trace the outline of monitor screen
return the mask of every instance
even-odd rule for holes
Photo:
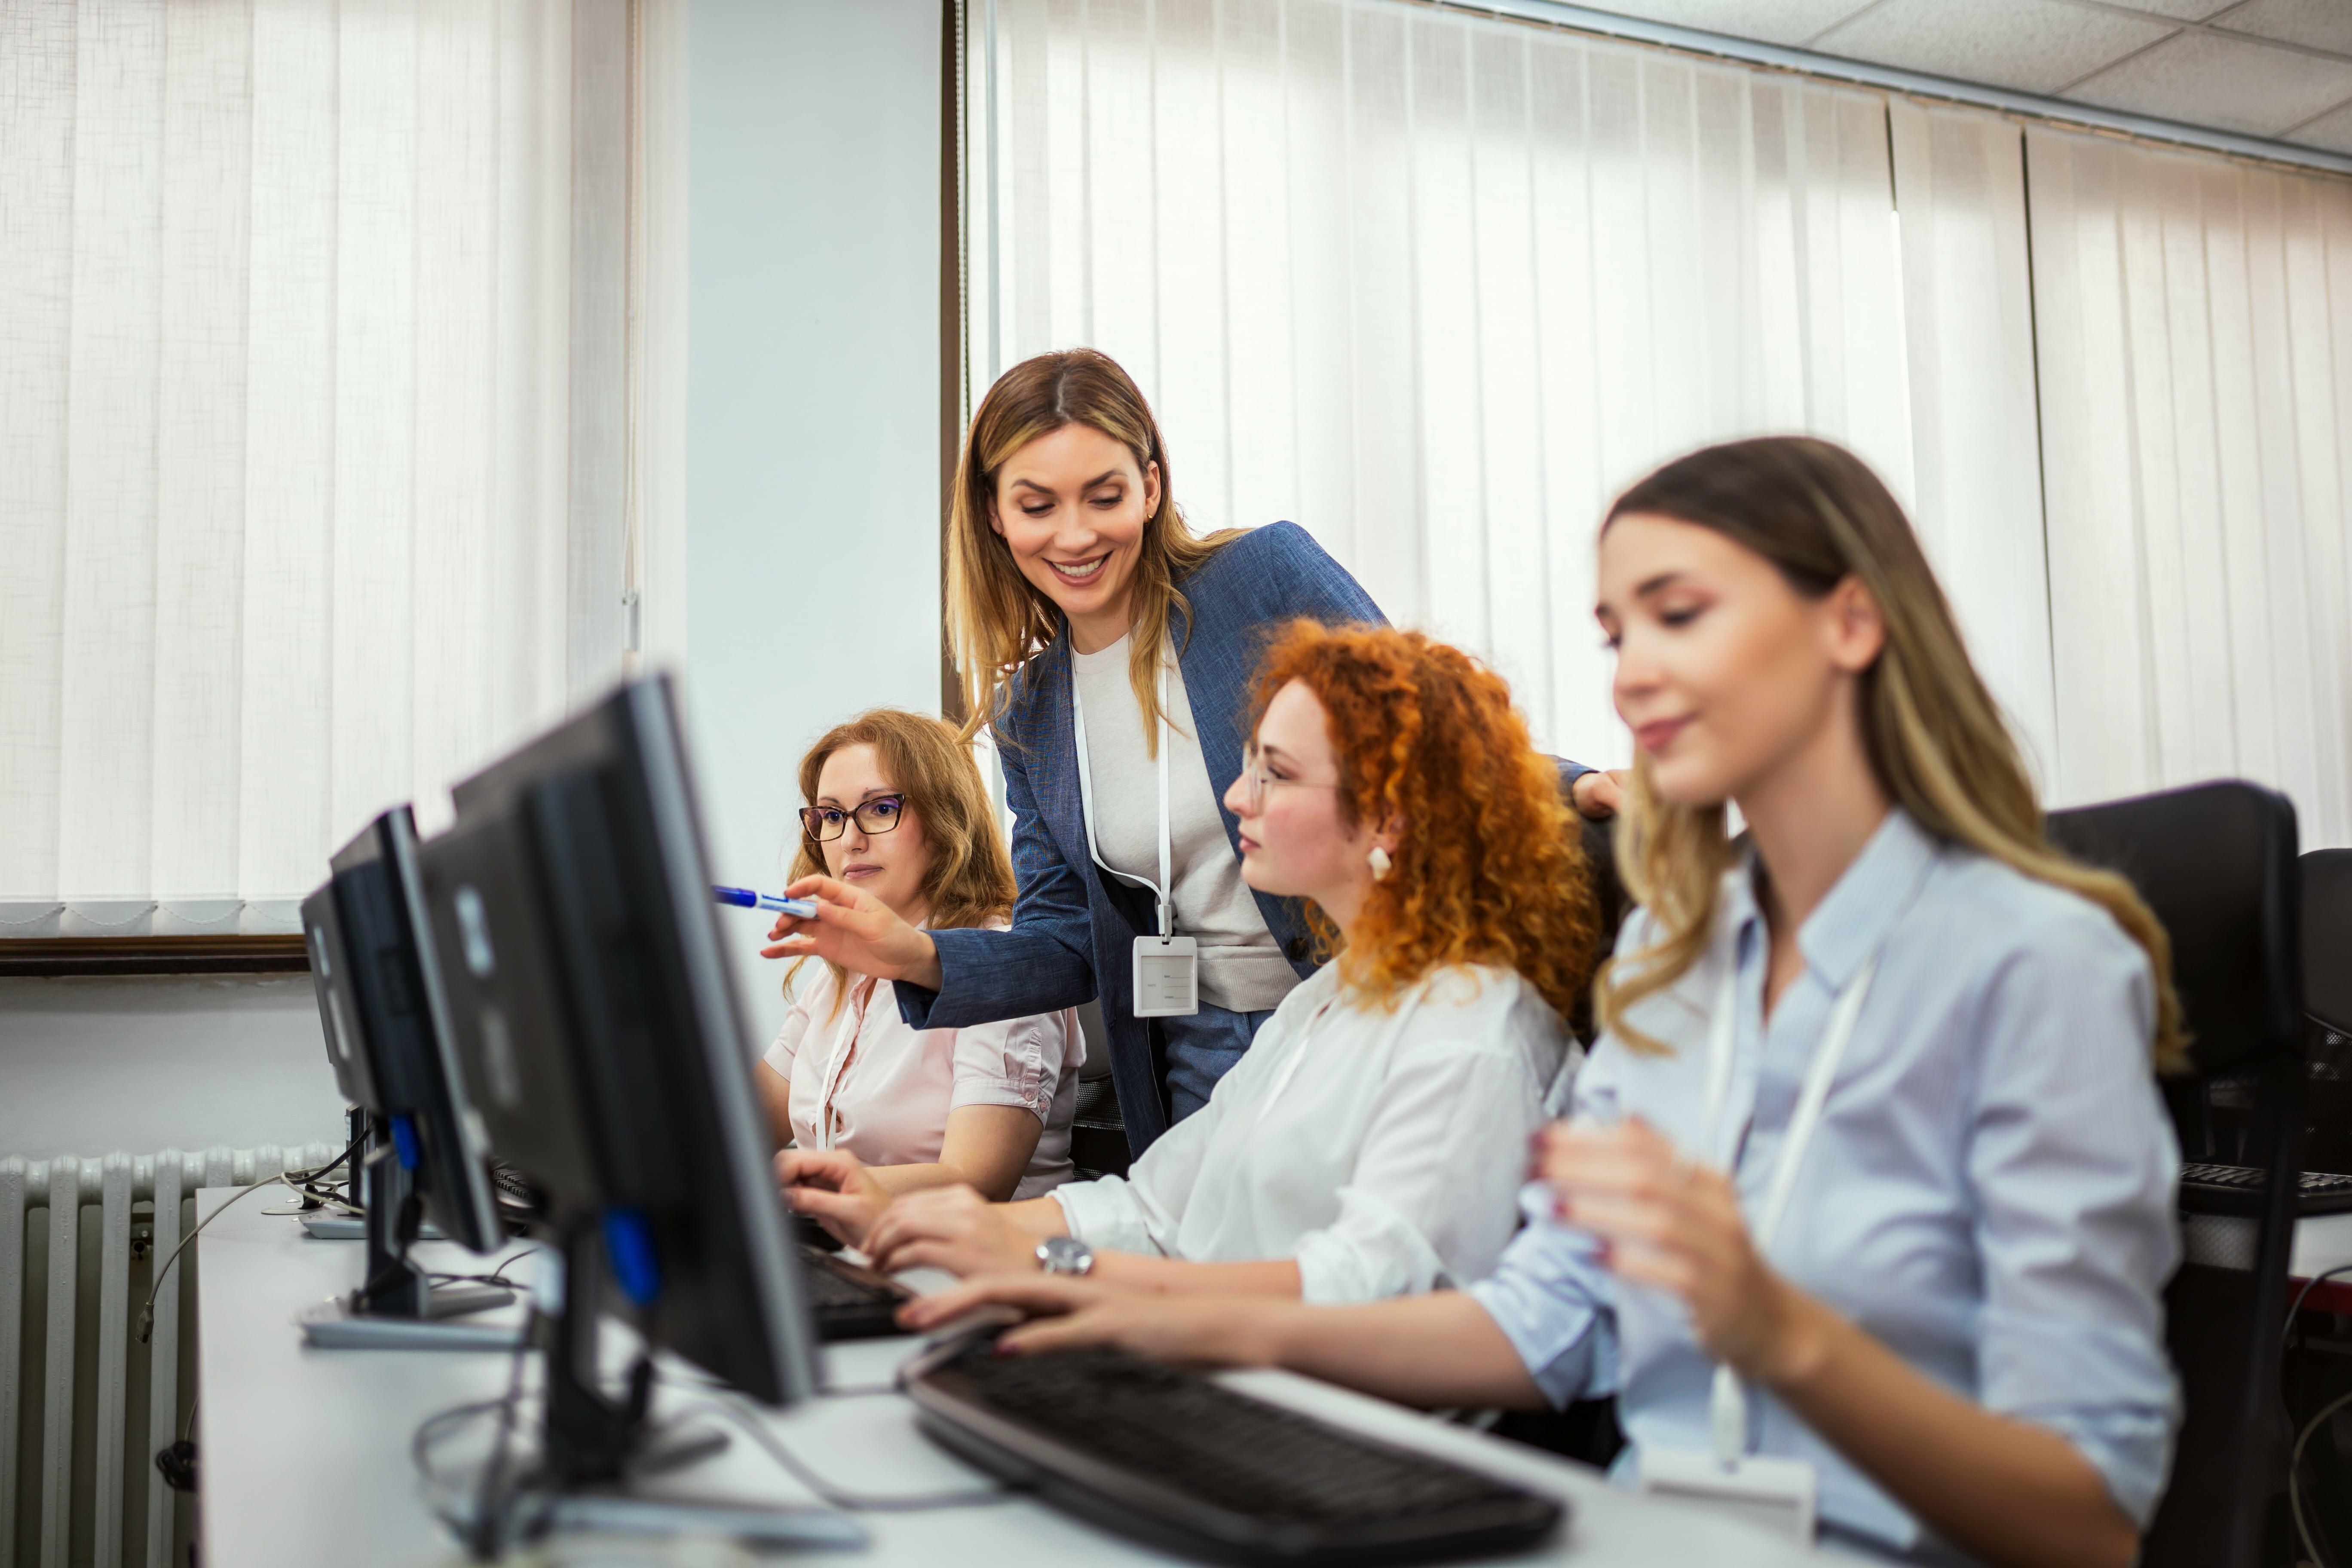
[[[614,1279],[646,1336],[759,1398],[783,1403],[814,1388],[812,1349],[789,1221],[772,1175],[772,1145],[751,1084],[751,1053],[712,906],[696,808],[668,679],[635,680],[456,788],[457,825],[425,852],[432,926],[461,1017],[456,1029],[495,1150],[541,1187],[558,1226],[600,1227]]]
[[[332,858],[333,877],[304,904],[330,1055],[346,1095],[391,1124],[395,1156],[411,1174],[427,1215],[447,1237],[478,1252],[493,1251],[505,1241],[485,1163],[488,1152],[460,1074],[434,946],[426,934],[414,825],[407,806],[382,814]]]

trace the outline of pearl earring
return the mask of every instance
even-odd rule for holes
[[[1392,865],[1391,858],[1385,849],[1376,845],[1370,849],[1367,858],[1372,879],[1376,881],[1383,879],[1391,871]]]

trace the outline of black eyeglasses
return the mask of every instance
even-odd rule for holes
[[[893,831],[902,822],[906,805],[901,795],[890,795],[874,797],[847,811],[836,806],[817,806],[803,808],[799,814],[806,836],[814,841],[824,842],[841,837],[853,818],[861,831],[871,836]]]

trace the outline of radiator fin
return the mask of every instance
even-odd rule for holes
[[[176,1510],[173,1495],[148,1458],[179,1436],[181,1280],[194,1260],[184,1254],[155,1301],[144,1412],[130,1411],[137,1329],[131,1305],[134,1205],[152,1201],[154,1210],[148,1273],[172,1256],[183,1236],[181,1205],[199,1186],[244,1186],[285,1170],[315,1167],[336,1156],[336,1144],[163,1152],[150,1156],[116,1152],[98,1158],[0,1159],[0,1568],[68,1568],[74,1545],[78,1342],[94,1347],[95,1389],[86,1427],[92,1457],[87,1480],[92,1517],[80,1525],[95,1568],[170,1568]],[[25,1390],[35,1374],[40,1393],[37,1539],[25,1540],[34,1524],[19,1495]],[[37,1320],[26,1319],[28,1223],[35,1209],[47,1210],[47,1290]],[[86,1295],[82,1288],[83,1209],[95,1208],[98,1288]],[[26,1365],[28,1331],[43,1332],[37,1373]],[[145,1522],[140,1540],[128,1539],[134,1506]]]

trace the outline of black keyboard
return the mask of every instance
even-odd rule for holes
[[[1410,1563],[1479,1555],[1528,1544],[1557,1528],[1565,1505],[1427,1455],[1371,1439],[1225,1387],[1206,1377],[1116,1351],[1094,1350],[1032,1356],[998,1356],[982,1336],[938,1347],[908,1368],[904,1379],[926,1435],[981,1467],[1099,1524],[1162,1546],[1216,1560],[1289,1564]]]
[[[2184,1163],[2180,1182],[2184,1205],[2195,1212],[2258,1215],[2267,1175],[2261,1168],[2205,1163]],[[2302,1215],[2320,1215],[2352,1211],[2352,1174],[2305,1171],[2298,1180],[2298,1210]]]
[[[803,1287],[821,1341],[835,1342],[904,1333],[896,1322],[895,1312],[912,1294],[887,1278],[803,1243],[800,1247]]]

